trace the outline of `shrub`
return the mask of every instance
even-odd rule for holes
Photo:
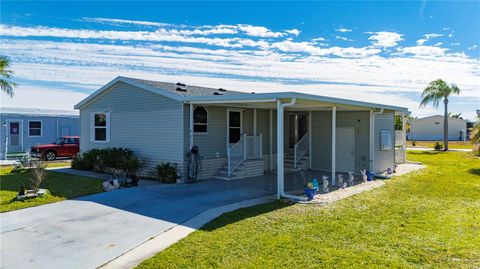
[[[437,151],[439,151],[443,149],[443,144],[441,144],[437,141],[434,145],[434,149]]]
[[[170,183],[168,184],[176,183],[176,180],[178,176],[177,173],[177,167],[175,164],[165,163],[160,163],[156,165],[155,170],[157,178],[157,179],[163,183]]]
[[[412,141],[412,146],[416,146],[416,141]]]
[[[32,176],[33,176],[30,181],[31,181],[32,187],[33,192],[36,193],[40,187],[41,184],[46,177],[47,176],[47,172],[45,168],[47,167],[47,164],[41,159],[39,159],[39,160],[31,162],[31,168]]]
[[[72,161],[72,168],[82,170],[91,170],[104,173],[120,170],[125,176],[129,177],[134,176],[146,161],[140,161],[134,154],[132,150],[125,148],[116,148],[110,147],[103,149],[94,149],[78,154]]]

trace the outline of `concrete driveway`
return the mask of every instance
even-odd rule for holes
[[[211,208],[273,194],[276,187],[275,175],[231,181],[210,180],[192,185],[162,185],[131,188],[88,196],[79,199],[60,202],[1,214],[1,245],[0,256],[1,268],[95,268],[115,258],[131,249],[200,213]]]

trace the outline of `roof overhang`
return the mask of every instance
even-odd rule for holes
[[[267,93],[245,94],[214,95],[212,96],[180,96],[166,90],[144,84],[128,78],[119,76],[102,87],[74,106],[75,109],[81,109],[107,92],[118,82],[123,82],[150,92],[161,95],[179,102],[194,104],[249,104],[259,106],[259,108],[262,103],[275,109],[277,100],[288,101],[293,98],[298,99],[294,109],[299,109],[326,108],[336,106],[346,109],[351,109],[372,110],[379,109],[392,110],[402,114],[409,114],[408,108],[380,104],[360,101],[323,96],[294,92],[281,92]]]

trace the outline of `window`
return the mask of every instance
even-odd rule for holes
[[[76,142],[75,138],[67,138],[64,140],[64,144],[76,144]]]
[[[110,135],[109,132],[110,119],[109,118],[109,114],[108,112],[106,113],[94,113],[93,112],[91,121],[92,125],[91,132],[91,140],[95,142],[109,142]]]
[[[389,131],[381,131],[380,141],[382,151],[387,151],[392,149],[393,148],[392,133]]]
[[[29,136],[42,136],[42,121],[29,121]]]
[[[194,116],[194,123],[193,125],[194,133],[207,133],[208,118],[208,114],[207,110],[203,107],[196,107],[193,112]]]

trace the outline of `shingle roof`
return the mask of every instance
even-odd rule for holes
[[[79,112],[75,110],[55,110],[49,109],[29,108],[7,107],[2,107],[0,110],[1,115],[2,114],[18,114],[23,115],[44,116],[62,116],[66,117],[66,116],[70,117],[79,116]]]
[[[189,85],[188,84],[184,86],[173,83],[154,81],[134,78],[126,77],[127,79],[135,81],[146,85],[164,90],[183,97],[190,96],[211,96],[220,94],[223,95],[228,95],[249,94],[249,93],[227,90],[229,89],[217,88],[212,88],[204,87]],[[187,91],[178,91],[177,88],[181,88]],[[217,92],[217,94],[214,93]]]

